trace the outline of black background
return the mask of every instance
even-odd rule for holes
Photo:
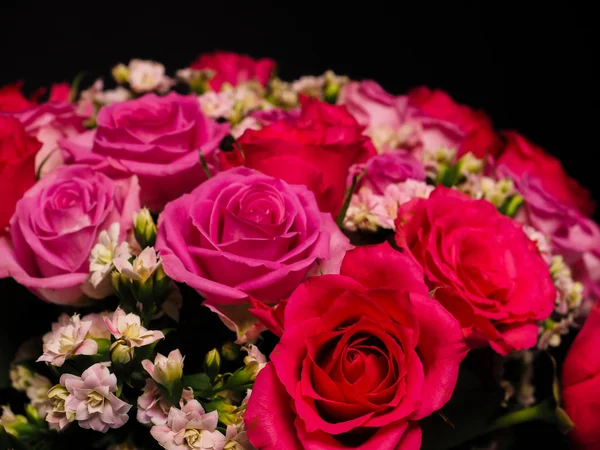
[[[598,145],[598,90],[596,61],[598,54],[591,6],[545,2],[538,5],[506,2],[339,2],[213,2],[199,1],[192,4],[181,2],[157,2],[156,6],[92,2],[85,8],[67,8],[48,2],[38,4],[22,2],[0,6],[0,85],[23,79],[28,91],[60,81],[71,81],[81,70],[89,73],[84,82],[90,84],[96,76],[110,77],[110,68],[118,62],[126,63],[133,57],[153,59],[164,63],[171,74],[190,63],[199,53],[217,50],[231,50],[259,57],[268,56],[278,61],[280,77],[291,80],[305,74],[318,75],[328,69],[355,79],[372,78],[392,93],[401,93],[421,84],[443,88],[459,101],[487,111],[498,128],[518,130],[561,159],[567,171],[600,198],[597,157]],[[1,282],[0,300],[11,304],[18,295],[37,319],[55,313],[51,307],[27,299],[24,292]],[[522,438],[524,447],[530,439],[557,449],[556,434],[533,427]],[[0,307],[0,315],[12,316],[9,308]]]
[[[56,2],[30,3],[21,1],[12,6],[0,6],[0,84],[23,79],[30,90],[56,81],[70,81],[83,69],[91,75],[85,80],[90,84],[96,75],[110,76],[110,67],[119,62],[127,63],[134,56],[162,61],[171,73],[192,61],[199,53],[221,49],[247,53],[255,57],[268,56],[278,60],[281,78],[292,79],[304,74],[319,74],[330,68],[356,79],[373,78],[394,94],[422,84],[443,88],[461,102],[486,110],[498,127],[518,130],[561,158],[568,172],[600,198],[594,159],[598,147],[597,128],[598,74],[593,66],[598,55],[591,7],[574,3],[490,2],[314,2],[236,2],[232,1],[162,2],[133,5],[128,2],[90,2],[86,8],[57,6]]]

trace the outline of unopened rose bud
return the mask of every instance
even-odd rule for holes
[[[113,77],[117,83],[122,84],[128,82],[130,73],[129,74],[129,70],[127,66],[121,63],[116,66],[112,69],[112,73]]]
[[[221,356],[218,350],[215,348],[208,352],[205,357],[204,362],[204,370],[211,380],[214,380],[220,371],[221,361]]]
[[[129,345],[123,340],[119,340],[114,343],[110,346],[111,352],[111,360],[116,363],[122,364],[126,364],[130,362],[133,358],[134,354],[134,348]]]
[[[227,342],[222,346],[221,351],[222,357],[229,361],[234,361],[239,357],[240,353],[240,346],[232,342]]]
[[[134,225],[134,235],[141,248],[152,247],[154,246],[156,240],[157,228],[148,208],[143,208],[138,214],[134,215],[133,223]]]

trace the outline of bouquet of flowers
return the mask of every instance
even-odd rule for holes
[[[19,83],[0,88],[0,272],[3,306],[35,300],[26,311],[1,315],[0,388],[0,449],[137,449],[286,450],[499,448],[523,422],[540,421],[561,431],[582,448],[600,449],[600,306],[600,228],[590,219],[594,206],[587,191],[565,173],[559,161],[515,131],[497,131],[484,113],[459,104],[442,91],[419,86],[403,96],[390,94],[372,80],[355,81],[331,72],[287,82],[277,77],[275,61],[224,52],[206,54],[169,77],[161,63],[139,59],[112,68],[112,75],[85,87],[82,78],[25,96]],[[17,327],[27,339],[15,341]]]

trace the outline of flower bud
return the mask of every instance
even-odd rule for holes
[[[331,104],[335,104],[342,87],[349,82],[349,78],[344,76],[340,76],[336,75],[333,71],[330,70],[324,73],[325,82],[323,90],[323,97],[326,102]]]
[[[230,341],[222,345],[221,351],[222,357],[229,361],[234,361],[238,358],[240,353],[240,349],[239,345],[236,344]]]
[[[216,72],[210,69],[200,69],[202,70],[188,68],[177,71],[176,76],[179,80],[189,85],[191,89],[197,94],[200,95],[210,90],[209,81],[215,76]]]
[[[183,374],[183,365],[184,359],[179,350],[172,350],[167,357],[159,353],[156,355],[154,363],[149,360],[144,360],[141,364],[154,380],[157,383],[168,389],[171,386],[178,382],[180,382]]]
[[[117,83],[122,84],[128,82],[130,73],[128,67],[121,63],[116,66],[112,69],[112,73],[113,77]]]
[[[19,438],[19,431],[23,426],[29,424],[25,416],[19,415],[15,415],[9,406],[2,406],[2,413],[0,416],[0,426],[4,427],[7,433],[12,435]]]
[[[217,411],[219,416],[219,421],[227,426],[236,424],[239,420],[238,408],[234,405],[230,404],[224,399],[220,397],[216,397],[213,401],[210,402],[210,408]]]
[[[221,361],[221,356],[218,350],[215,348],[208,352],[205,357],[204,362],[204,370],[211,380],[214,380],[220,371]]]
[[[151,247],[154,246],[156,240],[157,228],[148,208],[144,208],[137,214],[135,214],[133,220],[135,237],[141,248]]]
[[[116,363],[122,364],[126,364],[132,360],[134,355],[134,348],[129,345],[125,340],[120,339],[113,343],[110,348],[111,350],[111,360]]]
[[[111,274],[111,281],[114,292],[124,305],[127,305],[129,309],[135,308],[136,302],[132,295],[131,290],[131,284],[129,280],[126,275],[122,274],[118,270],[114,270]]]

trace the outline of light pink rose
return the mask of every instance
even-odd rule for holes
[[[117,390],[117,379],[104,364],[97,363],[85,370],[80,377],[70,374],[63,374],[60,379],[60,383],[70,393],[65,402],[66,413],[74,413],[80,427],[104,433],[111,428],[121,428],[128,420],[128,413],[132,406],[121,400],[114,394]]]
[[[283,181],[246,168],[237,168],[218,174],[190,193],[167,205],[159,219],[159,230],[156,247],[160,252],[165,272],[174,280],[188,284],[206,298],[209,304],[220,306],[246,304],[251,296],[267,303],[276,303],[290,294],[304,279],[311,269],[316,269],[318,260],[322,273],[338,272],[344,252],[349,246],[348,241],[335,224],[330,214],[320,212],[313,194],[304,185],[290,185]]]
[[[115,181],[87,166],[75,165],[57,169],[33,186],[18,203],[10,224],[9,237],[0,239],[0,278],[12,277],[42,299],[54,303],[70,305],[76,304],[85,298],[82,287],[89,277],[89,255],[101,232],[116,222],[120,222],[121,240],[125,239],[127,232],[132,226],[132,213],[139,210],[139,186],[135,177]]]
[[[150,93],[131,101],[114,103],[101,109],[97,117],[98,128],[60,142],[66,164],[75,162],[88,164],[114,178],[137,175],[140,181],[142,204],[153,210],[159,210],[168,202],[192,190],[207,179],[199,157],[200,150],[211,167],[212,155],[229,130],[229,124],[220,124],[204,116],[195,97],[171,93],[162,97]]]
[[[63,165],[63,158],[57,144],[59,140],[79,134],[85,130],[83,123],[84,117],[76,114],[74,106],[65,102],[49,102],[39,106],[14,114],[23,124],[27,133],[43,143],[42,148],[37,152],[35,163],[36,173],[38,172],[43,176],[48,174],[57,167]]]
[[[344,104],[359,123],[367,128],[366,133],[371,136],[375,145],[381,153],[396,149],[417,150],[425,149],[437,150],[440,146],[459,149],[466,135],[453,123],[426,115],[416,107],[410,104],[407,96],[395,96],[386,92],[382,87],[375,82],[370,80],[359,82],[352,82],[346,85],[341,92],[338,103]]]
[[[196,448],[204,450],[223,450],[226,440],[225,436],[220,432],[216,430],[218,422],[218,411],[206,412],[197,400],[192,400],[185,405],[182,409],[172,407],[169,412],[166,425],[160,425],[152,427],[150,433],[162,447],[168,450],[188,450],[191,448]]]
[[[146,379],[146,384],[143,390],[143,394],[138,399],[137,404],[138,408],[137,413],[137,419],[140,423],[144,424],[163,425],[167,423],[168,415],[172,405],[169,401],[164,398],[155,382],[151,379]],[[194,399],[193,391],[190,389],[184,389],[182,393],[182,397],[180,401],[180,408],[184,407],[186,403]]]

